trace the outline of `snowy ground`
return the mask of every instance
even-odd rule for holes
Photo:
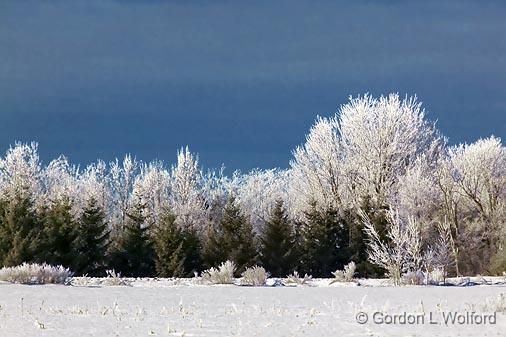
[[[214,286],[192,285],[173,285],[174,281],[145,280],[132,283],[132,286],[73,286],[51,285],[36,286],[0,284],[0,336],[147,336],[151,335],[162,336],[452,336],[505,336],[506,326],[506,286],[502,284],[460,287],[410,286],[400,287],[378,286],[358,286],[350,284],[334,284],[328,287],[328,280],[315,281],[315,286],[281,287],[242,287],[230,285]],[[474,320],[487,319],[488,324],[472,324],[469,320],[465,323],[445,324],[444,318],[456,312],[466,318],[466,313],[475,312]],[[393,319],[396,314],[397,324],[379,324],[381,320]],[[402,324],[404,312],[406,319],[417,319],[416,324]],[[367,314],[368,322],[364,324],[357,323],[357,316],[362,320]]]

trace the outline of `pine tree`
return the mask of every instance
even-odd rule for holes
[[[41,239],[40,249],[38,253],[38,260],[52,265],[62,265],[65,267],[72,267],[76,254],[72,244],[76,237],[77,223],[72,213],[72,206],[70,200],[66,199],[61,201],[52,203],[49,208],[43,210],[43,229]]]
[[[153,276],[155,272],[154,259],[154,252],[152,242],[149,233],[149,227],[146,223],[146,218],[144,215],[145,207],[139,200],[126,212],[127,218],[119,237],[116,246],[112,249],[111,258],[113,268],[124,276],[133,277],[144,277]]]
[[[96,198],[91,198],[87,203],[79,220],[76,230],[76,236],[73,242],[73,247],[76,255],[73,262],[73,266],[72,270],[78,275],[100,276],[105,274],[107,248],[109,244],[109,234],[108,225],[105,219],[105,215],[104,211],[98,204]]]
[[[306,222],[303,223],[301,230],[302,268],[304,272],[317,277],[330,277],[332,272],[341,267],[348,262],[349,258],[347,250],[349,236],[345,222],[340,218],[338,212],[332,209],[323,210],[319,210],[313,201],[310,209],[306,214]]]
[[[261,261],[264,268],[270,272],[272,276],[279,277],[283,277],[289,274],[295,270],[297,262],[297,244],[293,226],[290,222],[283,206],[282,200],[277,200],[270,218],[266,221],[261,238]]]
[[[188,277],[201,270],[200,241],[195,231],[191,228],[180,228],[176,223],[176,217],[170,211],[165,211],[162,215],[160,222],[156,226],[153,237],[155,253],[155,264],[158,275],[162,277]]]
[[[160,222],[155,230],[154,237],[155,263],[157,274],[161,277],[181,277],[185,276],[185,261],[184,240],[182,231],[175,223],[176,218],[171,212],[165,212],[162,216]]]
[[[194,228],[187,228],[182,231],[184,242],[185,259],[184,264],[185,268],[186,276],[192,276],[197,273],[203,270],[202,253],[202,247],[201,240],[198,234]]]
[[[210,225],[204,237],[202,252],[202,259],[204,268],[208,269],[209,268],[218,266],[221,263],[227,260],[227,253],[221,245],[221,232],[217,226]]]
[[[349,241],[350,259],[356,263],[356,268],[357,274],[361,277],[381,277],[385,274],[383,269],[371,263],[367,252],[366,235],[364,231],[364,226],[363,219],[354,211],[349,211],[347,214],[347,223],[349,223]],[[388,220],[387,219],[385,207],[379,208],[375,208],[371,203],[371,198],[364,197],[361,206],[361,210],[367,214],[372,223],[379,233],[381,240],[388,242],[386,234]]]
[[[221,232],[217,241],[222,250],[225,252],[226,259],[233,261],[237,267],[236,271],[238,275],[244,271],[247,268],[254,265],[257,261],[257,253],[254,241],[254,235],[251,224],[241,212],[240,208],[235,204],[235,200],[232,196],[225,207],[223,217],[220,222]]]
[[[16,196],[13,200],[0,202],[0,265],[7,266],[13,266],[18,265],[24,262],[35,262],[35,255],[38,250],[39,238],[39,234],[42,227],[41,223],[34,209],[32,200],[28,197],[24,197]]]

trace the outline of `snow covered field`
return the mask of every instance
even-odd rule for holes
[[[42,285],[34,286],[0,283],[0,336],[179,336],[452,336],[504,336],[506,329],[506,288],[504,284],[461,287],[439,287],[423,286],[383,287],[355,286],[348,284],[335,284],[329,287],[325,281],[315,282],[318,286],[278,287],[242,287],[231,285],[200,286],[174,285],[167,281],[140,281],[128,286],[78,286]],[[466,319],[465,323],[445,324],[445,318],[449,320],[456,314],[457,319]],[[366,314],[368,322],[360,325],[356,318],[363,319]],[[405,320],[416,320],[416,324],[403,323],[403,316]],[[487,324],[475,324],[480,319],[487,320]],[[396,324],[385,324],[394,319],[398,320]],[[476,313],[466,317],[467,312]]]

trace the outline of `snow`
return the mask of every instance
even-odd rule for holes
[[[313,281],[311,286],[281,287],[242,287],[231,285],[198,285],[191,282],[166,279],[138,279],[131,282],[131,286],[92,286],[101,283],[88,279],[80,282],[89,286],[38,285],[34,286],[0,283],[0,336],[7,336],[187,336],[408,336],[502,336],[506,330],[506,304],[504,300],[506,286],[497,279],[489,279],[495,285],[481,285],[464,287],[452,286],[409,286],[397,287],[385,286],[385,280],[369,280],[358,283],[335,283],[329,286],[329,280],[319,279]],[[479,314],[496,312],[496,324],[479,325],[467,324],[450,325],[425,323],[416,325],[398,324],[376,324],[370,322],[375,311],[390,315],[403,314],[425,314],[428,320],[431,311],[435,320],[441,320],[441,312],[455,312],[464,314],[468,311],[474,311]],[[368,323],[362,325],[356,322],[356,315],[360,312],[366,313],[370,318]]]

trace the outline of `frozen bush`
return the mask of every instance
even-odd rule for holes
[[[100,283],[100,279],[90,277],[86,276],[82,276],[80,277],[73,277],[70,282],[71,287],[72,286],[79,287],[85,287],[98,286]]]
[[[497,297],[493,298],[488,298],[486,299],[484,304],[482,304],[482,310],[484,311],[493,312],[506,313],[506,296],[504,293],[500,293]]]
[[[13,283],[26,284],[66,284],[68,280],[73,274],[70,270],[61,266],[53,266],[46,264],[32,264],[25,263],[14,267],[5,267],[0,270],[0,280]]]
[[[107,286],[130,286],[131,282],[130,281],[126,279],[121,277],[121,273],[118,272],[118,273],[113,270],[106,270],[107,276],[102,283]]]
[[[300,277],[297,271],[294,271],[292,274],[287,276],[286,281],[287,284],[307,285],[311,282],[312,278],[312,276],[307,276],[309,275],[305,274],[304,277]]]
[[[425,275],[421,270],[418,270],[414,271],[410,271],[402,275],[402,282],[403,284],[412,285],[423,285],[425,282]]]
[[[202,279],[206,282],[212,284],[234,284],[234,273],[236,268],[234,263],[230,261],[226,261],[219,266],[218,269],[214,268],[210,268],[202,273]]]
[[[429,273],[429,279],[432,275],[436,277],[433,281],[437,283],[444,283],[450,270],[456,266],[456,261],[457,249],[451,233],[450,223],[445,221],[437,224],[438,234],[439,234],[436,243],[429,248],[424,257],[425,261],[425,268]]]
[[[337,270],[331,274],[335,275],[334,276],[334,280],[330,283],[339,282],[349,282],[353,281],[356,269],[356,265],[353,261],[345,266],[344,265],[344,270]]]
[[[428,273],[427,278],[428,279],[427,283],[436,285],[440,285],[445,283],[446,281],[446,273],[445,269],[441,268],[436,268],[434,269]]]
[[[394,285],[400,285],[402,282],[402,275],[407,272],[420,270],[424,260],[422,250],[422,246],[420,230],[418,225],[413,217],[409,217],[407,221],[403,221],[400,217],[398,212],[391,210],[388,213],[387,237],[389,242],[382,240],[374,225],[365,213],[361,211],[361,216],[364,223],[364,230],[367,236],[368,254],[370,262],[379,266],[385,269],[389,278],[393,281]]]
[[[262,286],[266,284],[266,281],[268,277],[268,274],[263,267],[255,266],[254,267],[248,268],[243,272],[241,276],[242,276],[241,283],[242,285],[255,286]]]

